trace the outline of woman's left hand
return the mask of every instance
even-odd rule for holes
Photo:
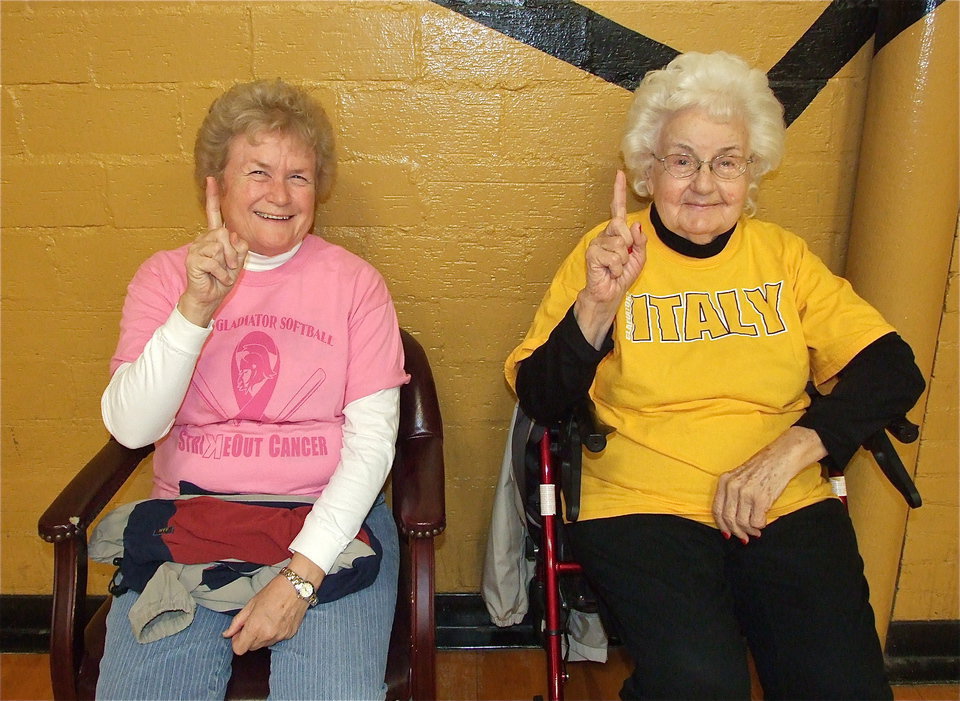
[[[232,646],[234,654],[241,655],[252,650],[270,646],[279,641],[291,638],[297,633],[308,608],[308,602],[298,597],[287,578],[277,576],[252,598],[233,619],[230,625],[223,633],[224,638],[232,638]]]
[[[298,596],[292,584],[285,577],[277,575],[247,603],[233,619],[230,625],[222,634],[224,638],[232,638],[233,652],[238,655],[274,644],[282,640],[290,639],[297,633],[309,606],[308,602]],[[302,554],[294,552],[289,567],[295,572],[312,582],[317,590],[324,576],[324,572]]]
[[[761,529],[767,524],[767,512],[786,487],[790,480],[806,467],[828,454],[815,430],[794,425],[739,467],[720,476],[712,510],[717,525],[726,538],[733,535],[746,544],[750,537],[760,537]]]

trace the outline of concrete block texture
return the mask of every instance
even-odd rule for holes
[[[192,176],[193,137],[211,101],[234,82],[279,77],[306,87],[326,107],[338,138],[339,175],[330,200],[319,207],[317,233],[363,256],[380,269],[394,296],[401,324],[419,338],[432,361],[446,424],[448,531],[440,540],[437,563],[439,592],[478,590],[489,510],[514,399],[502,378],[502,361],[524,333],[557,266],[584,232],[607,217],[624,115],[632,95],[627,89],[429,0],[318,0],[311,2],[5,2],[0,5],[2,132],[2,393],[3,594],[49,593],[52,551],[34,535],[35,515],[105,439],[98,412],[126,286],[138,265],[153,251],[188,243],[205,223]],[[871,51],[867,45],[835,70],[789,130],[786,162],[761,188],[759,216],[796,230],[835,271],[843,270]],[[826,2],[763,3],[582,0],[585,10],[677,51],[730,49],[769,71],[829,6]],[[581,51],[582,27],[554,37],[560,48]],[[147,495],[150,477],[144,471],[121,496],[127,500]],[[487,11],[506,11],[511,3],[468,2]],[[910,567],[922,579],[928,558],[924,551]],[[16,506],[29,491],[32,511]],[[57,436],[58,452],[44,449]]]
[[[940,332],[927,401],[927,407],[919,451],[916,481],[925,505],[909,514],[893,618],[900,620],[957,619],[960,615],[960,596],[956,585],[960,568],[957,543],[960,538],[960,523],[956,517],[960,506],[958,454],[958,428],[960,424],[958,372],[958,293],[957,238],[955,237]]]

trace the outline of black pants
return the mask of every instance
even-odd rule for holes
[[[568,526],[574,552],[636,665],[621,691],[621,699],[749,699],[751,693],[745,646],[752,652],[766,699],[892,699],[853,529],[843,504],[830,499],[778,519],[764,529],[762,537],[744,545],[734,538],[725,541],[716,529],[679,517],[663,515],[635,515],[579,522]]]

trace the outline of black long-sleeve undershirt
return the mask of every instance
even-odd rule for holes
[[[816,431],[836,466],[843,469],[861,444],[870,436],[910,410],[923,392],[925,383],[909,345],[896,333],[889,333],[865,347],[838,373],[838,381],[830,393],[822,396],[816,395],[804,414],[794,425],[810,428]]]
[[[520,407],[527,416],[544,425],[549,425],[570,415],[575,404],[586,396],[595,376],[598,365],[614,347],[611,328],[598,351],[585,338],[571,308],[551,333],[547,341],[519,364],[516,386]]]

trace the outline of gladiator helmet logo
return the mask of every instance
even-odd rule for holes
[[[233,355],[231,373],[234,393],[239,409],[236,419],[260,421],[275,388],[279,372],[280,360],[277,347],[271,336],[256,330],[245,336],[238,344]]]

